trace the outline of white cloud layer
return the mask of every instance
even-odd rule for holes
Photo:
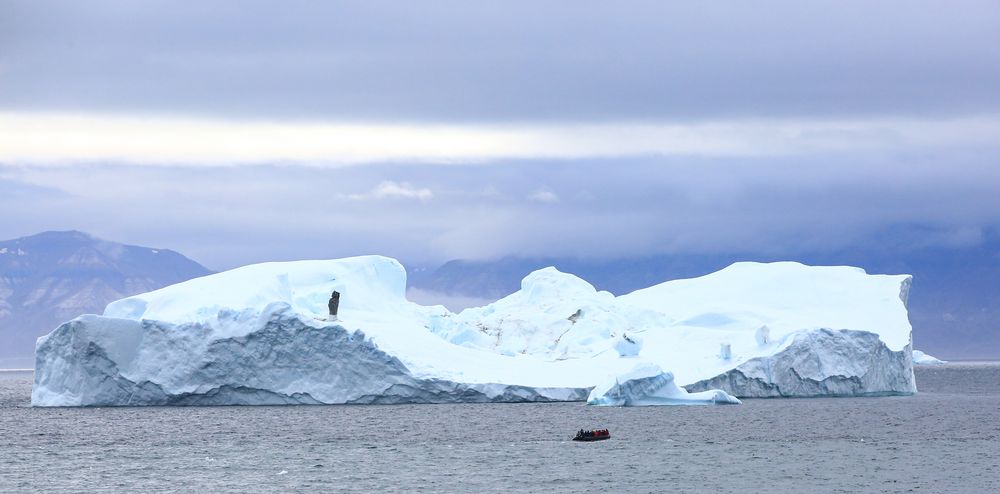
[[[559,201],[558,195],[551,191],[546,189],[540,189],[531,193],[528,197],[528,199],[533,201],[545,203],[554,203]]]
[[[24,113],[0,113],[0,162],[22,164],[60,164],[76,162],[119,162],[136,164],[219,165],[291,163],[330,166],[383,162],[463,163],[513,159],[565,159],[649,155],[714,156],[784,156],[826,152],[870,151],[935,147],[973,147],[994,145],[1000,130],[1000,116],[924,119],[874,118],[859,120],[761,119],[704,122],[687,124],[662,122],[569,124],[533,123],[522,124],[350,124],[344,123],[228,121],[224,120]]]
[[[426,188],[417,188],[408,183],[400,183],[392,181],[383,181],[369,192],[365,194],[351,194],[346,197],[356,200],[366,200],[373,199],[377,200],[388,199],[415,199],[423,201],[431,199],[434,195],[430,189]]]

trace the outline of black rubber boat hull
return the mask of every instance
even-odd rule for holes
[[[598,441],[603,440],[610,439],[611,435],[604,435],[606,436],[586,437],[575,437],[574,436],[573,441],[585,441],[583,442]]]

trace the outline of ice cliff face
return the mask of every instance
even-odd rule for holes
[[[897,352],[890,351],[876,334],[862,331],[820,329],[796,334],[788,346],[773,355],[753,358],[722,374],[684,386],[690,392],[718,389],[743,397],[873,396],[916,393],[916,389],[908,346]]]
[[[156,405],[307,404],[342,403],[421,403],[578,400],[586,396],[586,389],[549,389],[497,384],[467,384],[438,379],[416,378],[399,360],[382,351],[360,331],[349,331],[338,325],[317,325],[296,315],[286,303],[274,303],[265,310],[257,326],[246,334],[211,338],[212,329],[200,323],[174,324],[87,316],[63,325],[39,345],[39,353],[48,357],[38,376],[32,398],[34,404],[69,406]]]
[[[731,397],[895,394],[915,392],[904,301],[908,276],[873,276],[851,267],[818,268],[792,263],[741,263],[703,278],[670,282],[619,297],[595,290],[589,283],[551,268],[527,276],[520,291],[490,305],[453,314],[442,307],[423,307],[405,300],[405,270],[393,259],[371,256],[338,260],[258,264],[200,278],[109,304],[103,316],[80,316],[38,340],[32,403],[37,406],[395,403],[584,400],[597,404],[623,405],[732,402]],[[328,321],[326,303],[333,289],[342,294],[338,321]]]

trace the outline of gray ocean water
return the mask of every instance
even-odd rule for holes
[[[0,492],[72,491],[143,492],[407,491],[434,492],[528,491],[741,492],[1000,492],[1000,364],[957,364],[917,370],[919,394],[911,397],[747,400],[741,406],[616,408],[590,407],[579,403],[374,406],[34,409],[29,407],[31,373],[0,372]],[[613,439],[596,443],[576,443],[568,440],[578,428],[608,427]]]

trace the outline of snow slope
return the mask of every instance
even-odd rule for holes
[[[397,261],[377,255],[349,259],[256,264],[193,280],[111,303],[102,316],[80,316],[38,340],[32,404],[39,406],[174,404],[386,403],[427,402],[584,400],[597,384],[614,382],[591,401],[628,404],[687,402],[677,385],[703,389],[714,378],[727,393],[742,396],[803,396],[819,394],[877,394],[914,392],[904,304],[909,277],[870,276],[855,268],[813,268],[794,263],[760,264],[741,263],[704,278],[666,283],[617,298],[576,277],[548,268],[528,275],[517,292],[491,305],[454,314],[440,306],[424,307],[405,300],[406,272]],[[787,374],[818,382],[842,381],[861,385],[798,386],[775,377]],[[333,289],[342,293],[339,320],[328,322],[326,303]],[[719,357],[722,343],[730,344],[731,358]],[[777,362],[791,367],[783,374],[771,368]],[[788,359],[789,354],[818,358]],[[807,370],[805,362],[823,364]],[[765,369],[755,374],[747,365]]]
[[[947,362],[925,353],[919,350],[912,350],[913,363],[916,365],[939,365],[947,363]]]
[[[585,280],[550,267],[530,273],[522,282],[520,290],[496,302],[480,308],[467,309],[458,314],[444,314],[431,320],[431,331],[453,343],[472,348],[489,349],[505,355],[531,354],[553,359],[589,357],[611,349],[617,337],[630,328],[631,319],[637,311],[620,309],[611,293],[597,290]]]

